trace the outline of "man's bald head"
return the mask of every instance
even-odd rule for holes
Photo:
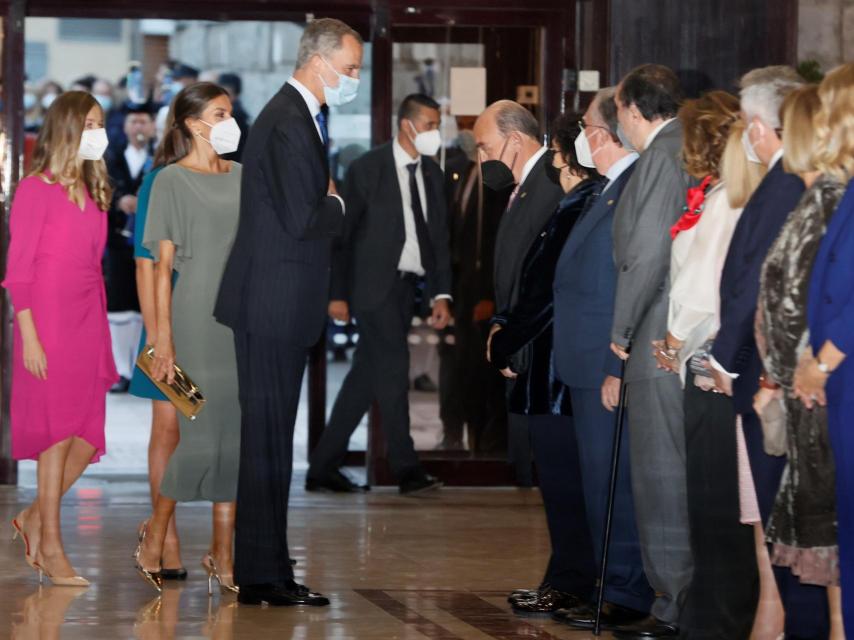
[[[524,165],[531,156],[538,151],[541,146],[539,139],[539,124],[532,114],[522,105],[510,100],[501,100],[492,104],[478,117],[473,130],[482,161],[493,160],[502,160],[509,166],[518,182]]]

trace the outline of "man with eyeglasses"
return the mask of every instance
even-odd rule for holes
[[[614,263],[612,229],[615,210],[639,156],[622,145],[619,140],[613,87],[598,92],[579,124],[582,131],[574,143],[579,164],[596,169],[606,180],[601,193],[590,208],[578,221],[567,239],[556,268],[554,284],[554,363],[558,377],[570,390],[587,517],[597,561],[602,559],[602,538],[609,486],[611,454],[615,424],[613,412],[619,401],[621,362],[610,350],[610,329],[613,316],[617,274]],[[604,629],[616,629],[647,617],[654,595],[643,570],[631,488],[627,450],[628,429],[624,428],[618,480],[602,621]],[[596,606],[591,602],[555,612],[554,618],[576,628],[593,629]]]

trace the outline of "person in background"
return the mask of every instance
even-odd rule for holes
[[[242,79],[237,73],[222,73],[218,75],[217,83],[228,91],[233,104],[233,115],[241,131],[241,141],[237,150],[226,159],[240,162],[244,146],[249,134],[250,124],[250,116],[246,111],[240,98],[242,91]]]
[[[329,599],[296,583],[288,547],[287,508],[292,473],[294,429],[308,351],[319,340],[328,318],[330,268],[333,241],[343,230],[346,209],[330,178],[327,154],[329,135],[323,105],[342,106],[357,98],[363,50],[360,34],[339,20],[323,18],[310,21],[301,35],[294,74],[255,119],[245,150],[245,166],[238,233],[223,276],[214,316],[219,322],[232,329],[237,354],[241,425],[241,440],[235,575],[240,588],[239,603],[250,604],[327,606]]]
[[[831,444],[836,464],[836,499],[843,624],[849,631],[854,628],[854,498],[854,480],[852,416],[854,412],[854,370],[848,355],[854,352],[854,211],[854,65],[847,63],[831,71],[818,87],[821,108],[814,121],[816,137],[815,166],[824,176],[847,186],[844,196],[830,221],[813,265],[807,300],[810,347],[798,364],[794,377],[794,392],[808,409],[826,403]]]
[[[808,85],[789,93],[781,109],[784,170],[801,177],[807,189],[769,250],[761,271],[757,321],[757,343],[764,366],[764,377],[754,401],[754,409],[761,416],[771,401],[783,406],[786,438],[786,466],[766,531],[767,541],[772,544],[771,562],[778,566],[789,567],[802,583],[827,587],[831,612],[831,638],[845,638],[840,629],[834,629],[834,608],[839,605],[837,527],[834,463],[829,439],[826,408],[822,406],[807,410],[793,393],[793,379],[797,364],[808,348],[807,297],[813,262],[828,222],[844,193],[845,185],[832,175],[821,176],[814,165],[817,137],[812,123],[821,107],[817,85]]]
[[[587,522],[578,447],[568,390],[554,375],[552,333],[554,301],[552,285],[556,265],[567,237],[580,217],[584,215],[603,183],[594,169],[584,167],[578,161],[572,144],[580,131],[578,114],[569,113],[559,117],[552,126],[553,140],[551,149],[546,155],[548,172],[565,193],[553,214],[531,244],[521,264],[515,300],[511,306],[498,309],[487,344],[486,357],[508,380],[508,411],[526,417],[530,430],[534,459],[548,524],[551,551],[546,580],[548,587],[542,587],[525,598],[521,592],[510,598],[513,611],[520,613],[551,613],[561,608],[573,608],[592,599],[596,577],[593,544]]]
[[[633,171],[638,156],[619,141],[615,88],[606,88],[597,93],[581,120],[583,129],[572,142],[581,166],[593,166],[606,179],[591,207],[572,230],[559,258],[553,283],[554,301],[554,365],[557,378],[567,386],[571,402],[587,521],[598,567],[603,557],[602,543],[609,490],[611,462],[615,428],[614,410],[618,404],[621,368],[619,359],[610,351],[610,335],[617,275],[613,259],[613,225],[616,208]],[[603,628],[615,630],[646,617],[654,597],[644,572],[633,503],[628,447],[629,426],[624,426],[620,445],[624,453],[620,456],[612,535],[602,614]],[[592,629],[596,613],[594,601],[588,598],[576,606],[558,610],[552,617],[575,628]]]
[[[23,97],[24,117],[24,129],[26,133],[37,133],[41,126],[44,115],[44,111],[40,104],[38,95],[37,88],[31,84],[25,84]]]
[[[129,389],[133,396],[152,400],[152,418],[148,450],[148,472],[152,509],[157,503],[160,493],[160,488],[167,465],[178,444],[180,437],[179,419],[176,408],[139,367],[134,367]],[[157,335],[157,320],[155,300],[155,266],[153,254],[143,246],[143,240],[151,192],[156,177],[165,166],[166,158],[164,145],[160,144],[156,150],[151,171],[143,178],[137,196],[133,237],[136,287],[143,324],[143,329],[139,343],[139,352],[148,344],[148,337],[155,339]],[[184,580],[188,576],[181,560],[180,544],[174,512],[168,523],[164,539],[160,577],[165,580]],[[178,272],[173,272],[173,287]]]
[[[98,78],[93,81],[91,92],[104,110],[106,115],[106,126],[111,149],[124,150],[128,143],[128,138],[125,132],[125,106],[116,99],[116,91],[112,84],[106,80]]]
[[[168,115],[171,102],[180,91],[199,81],[200,69],[170,59],[159,71],[159,75],[162,83],[159,89],[159,96],[160,108],[155,118],[155,122],[158,141],[162,140],[165,132],[165,125]]]
[[[448,150],[445,173],[449,208],[450,247],[455,321],[449,335],[453,336],[453,342],[446,340],[439,346],[440,366],[439,381],[440,415],[443,425],[443,438],[440,448],[448,450],[462,449],[464,428],[467,432],[469,449],[481,453],[502,453],[507,451],[507,418],[504,377],[485,361],[484,356],[489,320],[495,312],[493,282],[495,235],[510,191],[499,193],[483,187],[479,169],[477,145],[471,129],[474,118],[467,122],[458,117],[460,131],[456,146]]]
[[[106,158],[107,169],[114,188],[109,216],[107,248],[105,256],[105,277],[107,288],[107,306],[113,345],[113,353],[121,379],[113,391],[126,392],[133,374],[142,324],[136,286],[136,266],[134,261],[135,217],[137,206],[137,193],[145,177],[152,169],[152,143],[155,131],[150,105],[142,105],[128,110],[124,124],[124,134],[128,142],[124,149],[109,148]]]
[[[46,80],[41,86],[38,95],[39,103],[45,112],[49,109],[52,104],[64,91],[62,86],[58,83],[52,80]]]
[[[492,104],[477,119],[473,132],[478,146],[484,187],[498,193],[511,192],[506,208],[500,219],[495,243],[494,268],[495,308],[500,309],[511,309],[517,300],[521,264],[530,246],[553,214],[565,193],[548,168],[547,148],[540,143],[539,124],[531,113],[519,104],[506,99]],[[508,412],[508,460],[512,467],[516,483],[521,486],[533,486],[531,438],[527,415]],[[490,322],[492,332],[496,326]]]
[[[71,83],[69,90],[84,91],[92,93],[94,84],[97,79],[93,74],[88,74],[78,78]]]
[[[627,385],[630,466],[634,501],[646,576],[657,595],[649,617],[633,627],[616,632],[618,638],[678,636],[678,624],[692,570],[686,490],[685,436],[681,386],[677,378],[657,369],[649,351],[651,342],[661,338],[666,330],[671,244],[670,228],[680,215],[689,180],[681,165],[682,127],[676,116],[684,94],[674,71],[661,65],[649,64],[637,67],[624,77],[616,92],[619,125],[627,142],[641,154],[617,206],[613,231],[617,282],[613,323],[611,333],[612,351],[626,362],[623,382]]]
[[[719,324],[719,284],[726,252],[747,195],[754,190],[762,175],[758,165],[748,163],[741,144],[741,127],[735,136],[730,133],[740,118],[738,97],[722,91],[712,91],[698,99],[685,101],[678,114],[684,133],[682,155],[687,173],[700,184],[687,190],[684,213],[668,232],[673,238],[670,273],[671,281],[666,337],[651,349],[660,368],[680,376],[684,390],[684,400],[688,509],[694,570],[679,624],[684,638],[748,638],[754,621],[758,580],[754,530],[740,521],[736,419],[730,399],[716,392],[704,364]]]
[[[350,492],[358,489],[340,470],[351,435],[375,399],[379,405],[387,447],[389,464],[402,494],[411,494],[441,487],[441,482],[426,473],[418,458],[410,432],[408,377],[410,356],[408,338],[417,296],[430,308],[430,323],[435,330],[443,330],[450,320],[451,274],[443,171],[432,158],[441,143],[438,131],[440,120],[439,105],[430,97],[413,93],[402,100],[397,116],[398,132],[394,140],[365,154],[351,165],[341,192],[347,207],[344,233],[335,248],[329,316],[341,323],[355,317],[360,336],[350,370],[341,387],[320,440],[311,453],[305,488]]]
[[[106,393],[118,377],[112,358],[101,268],[111,190],[102,156],[107,146],[103,110],[89,93],[75,91],[63,94],[51,103],[38,139],[30,175],[20,182],[15,194],[10,221],[11,236],[3,285],[9,293],[14,310],[11,405],[13,458],[38,460],[36,500],[12,520],[17,535],[23,537],[27,564],[58,586],[87,586],[90,582],[76,573],[64,551],[60,522],[61,499],[89,465],[105,454],[105,428]]]
[[[755,323],[761,265],[787,218],[802,196],[805,187],[800,177],[786,172],[781,161],[783,154],[781,138],[780,106],[787,95],[802,85],[803,81],[794,69],[782,65],[754,69],[742,77],[740,100],[742,119],[745,125],[743,143],[748,160],[767,167],[767,173],[745,206],[731,240],[721,277],[720,296],[720,327],[710,353],[710,365],[716,388],[733,399],[735,411],[740,417],[759,513],[764,527],[768,523],[786,461],[784,456],[772,456],[765,452],[761,424],[753,408],[754,395],[759,390],[762,365],[755,338]],[[785,634],[801,638],[826,637],[829,630],[828,609],[825,588],[804,584],[786,567],[774,567],[776,581],[785,612]]]
[[[240,445],[240,425],[236,358],[230,331],[215,321],[213,314],[219,281],[237,230],[242,166],[220,157],[236,149],[240,133],[231,115],[231,104],[225,89],[211,83],[197,83],[182,90],[173,100],[169,133],[162,143],[162,160],[166,167],[159,172],[151,192],[142,246],[152,254],[155,264],[155,324],[153,379],[173,382],[176,360],[199,387],[207,400],[204,409],[193,422],[181,415],[179,442],[168,462],[151,518],[139,526],[135,570],[160,593],[165,545],[177,502],[205,500],[213,503],[211,543],[201,562],[208,575],[208,594],[216,580],[222,592],[238,592],[233,576],[233,544]]]

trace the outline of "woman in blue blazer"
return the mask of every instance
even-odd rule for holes
[[[808,317],[812,354],[802,360],[795,375],[795,391],[807,407],[827,403],[830,437],[836,465],[839,559],[844,625],[849,631],[854,629],[854,362],[845,356],[854,350],[854,179],[854,149],[850,143],[854,138],[854,64],[846,64],[829,73],[818,90],[823,104],[815,123],[821,149],[816,160],[820,170],[848,184],[846,193],[830,221],[813,267],[808,302]]]

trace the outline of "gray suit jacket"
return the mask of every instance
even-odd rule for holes
[[[667,327],[667,317],[670,282],[669,275],[671,252],[670,228],[681,215],[688,187],[693,183],[681,167],[682,125],[677,119],[665,126],[636,162],[635,170],[618,203],[613,228],[615,261],[617,269],[617,283],[614,319],[611,334],[611,341],[633,349],[626,371],[626,382],[673,375],[657,368],[651,353],[651,341],[665,338]]]

